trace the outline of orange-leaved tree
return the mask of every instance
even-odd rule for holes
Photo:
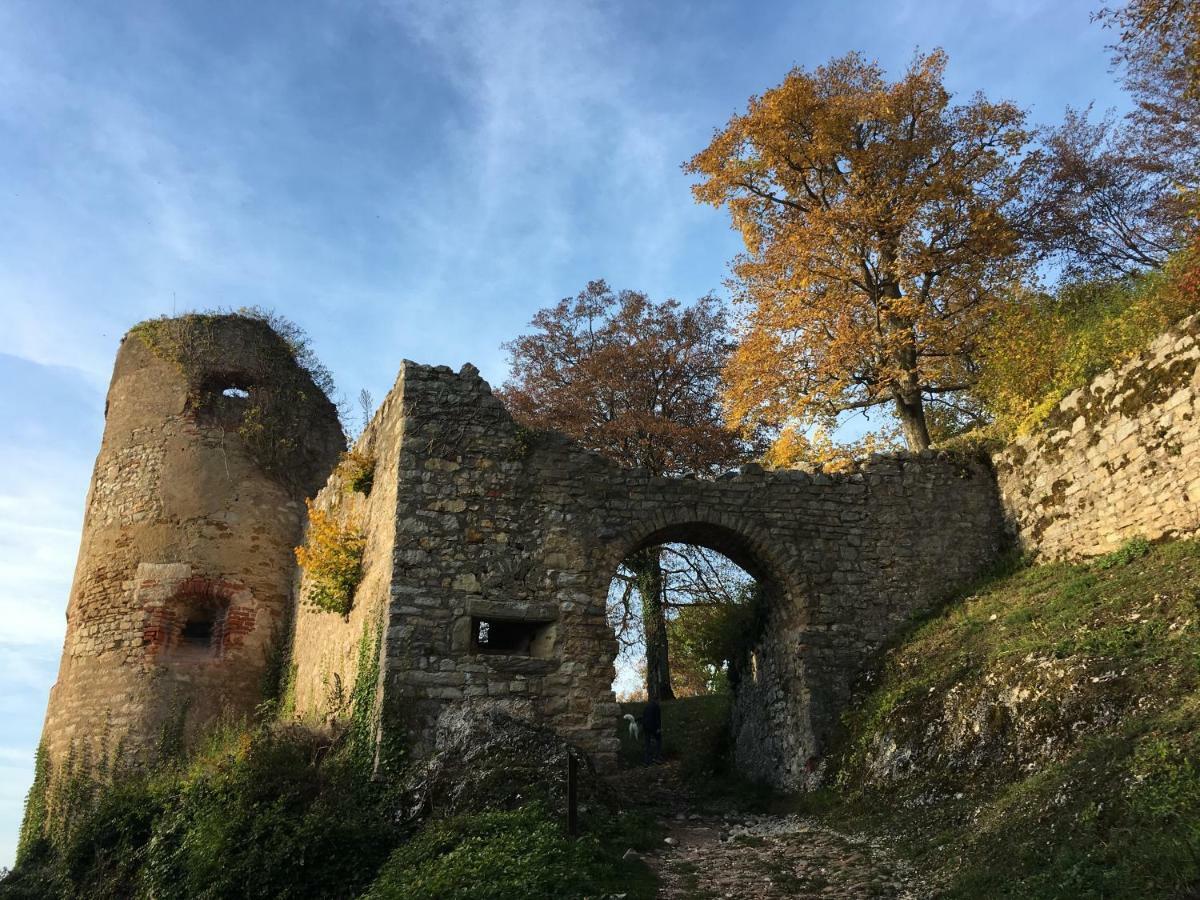
[[[636,290],[615,292],[603,281],[592,281],[579,293],[537,313],[531,323],[533,331],[503,345],[510,355],[511,374],[499,394],[517,421],[531,428],[557,430],[624,465],[644,468],[654,475],[714,475],[755,455],[761,448],[726,426],[721,416],[720,377],[732,346],[724,310],[715,298],[704,297],[688,307],[673,300],[657,303]],[[662,561],[658,548],[650,548],[626,561],[641,602],[647,661],[647,693],[652,698],[671,698]]]
[[[1030,137],[1023,112],[1009,102],[990,102],[980,94],[956,106],[943,82],[947,56],[940,51],[916,57],[902,79],[890,83],[879,66],[852,52],[811,72],[795,68],[780,85],[750,100],[746,113],[736,115],[684,169],[702,178],[693,189],[698,201],[727,207],[747,249],[733,265],[739,300],[748,304],[742,340],[727,369],[729,411],[733,422],[765,421],[774,425],[832,419],[844,411],[886,405],[894,410],[909,448],[924,449],[930,442],[924,404],[965,391],[976,377],[973,356],[977,334],[1026,265],[1017,226],[1025,180],[1023,151]]]

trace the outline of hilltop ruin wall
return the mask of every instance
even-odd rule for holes
[[[665,478],[619,467],[558,434],[529,432],[512,420],[473,366],[458,372],[408,362],[358,445],[376,461],[371,493],[348,490],[337,470],[316,497],[315,506],[361,528],[367,538],[363,579],[346,617],[309,608],[292,552],[303,536],[304,498],[335,465],[342,438],[331,405],[311,405],[282,445],[302,452],[295,479],[268,472],[247,442],[245,397],[270,386],[273,370],[260,365],[273,332],[242,317],[212,317],[207,368],[185,373],[139,336],[123,341],[109,394],[104,438],[90,489],[60,673],[48,707],[44,739],[53,761],[80,744],[121,749],[131,759],[149,757],[165,732],[182,722],[192,736],[222,713],[249,714],[263,697],[263,682],[290,620],[289,701],[309,721],[344,720],[364,671],[374,680],[370,693],[377,740],[402,742],[420,756],[435,748],[444,714],[465,704],[489,705],[551,727],[586,751],[601,769],[616,764],[618,710],[611,691],[616,643],[605,616],[608,587],[619,564],[639,549],[671,541],[719,550],[759,579],[765,601],[764,625],[740,674],[733,720],[737,763],[743,772],[783,788],[815,784],[856,681],[906,623],[990,566],[1013,535],[1025,549],[1046,557],[1103,554],[1134,535],[1156,538],[1200,531],[1199,316],[1184,321],[1136,359],[1068,396],[1038,432],[1019,440],[986,463],[937,452],[875,456],[844,475],[745,468],[717,479]]]
[[[616,643],[605,614],[609,586],[619,564],[641,547],[673,541],[696,543],[723,552],[760,579],[769,613],[755,652],[754,671],[739,689],[736,720],[738,762],[745,772],[790,788],[811,782],[857,679],[880,646],[912,617],[990,564],[1001,550],[1002,524],[994,483],[985,464],[936,453],[876,458],[846,476],[766,471],[751,465],[720,479],[665,478],[618,466],[555,433],[533,433],[516,425],[472,366],[458,372],[406,362],[394,391],[367,433],[379,456],[377,482],[368,501],[348,497],[334,477],[317,502],[368,524],[367,575],[349,617],[300,609],[294,647],[298,711],[330,712],[338,693],[352,683],[355,650],[385,595],[379,723],[381,739],[398,738],[420,756],[435,748],[442,715],[462,704],[497,706],[514,715],[550,726],[587,752],[601,769],[615,764],[619,715],[611,690]],[[496,646],[497,634],[516,639],[518,646]],[[484,624],[492,630],[491,647],[480,639]]]
[[[1155,540],[1196,533],[1200,528],[1200,329],[1200,316],[1192,316],[1157,338],[1146,351],[1124,365],[1096,376],[1089,384],[1067,395],[1035,433],[1019,438],[992,459],[1011,531],[1025,550],[1046,559],[1089,556],[1110,552],[1134,536]]]

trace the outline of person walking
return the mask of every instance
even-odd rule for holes
[[[642,711],[641,724],[644,743],[644,764],[648,766],[662,760],[661,706],[657,699],[650,699]]]

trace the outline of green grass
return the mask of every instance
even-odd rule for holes
[[[1200,886],[1200,540],[1153,546],[1139,540],[1089,563],[1044,565],[996,579],[912,630],[889,654],[875,687],[847,717],[837,787],[803,801],[808,808],[844,824],[894,835],[921,869],[940,874],[948,897],[1127,898],[1187,896]],[[909,753],[906,763],[888,766],[881,748],[892,743]]]
[[[698,776],[724,772],[730,763],[729,727],[730,709],[732,698],[729,693],[718,693],[662,702],[663,753],[666,758],[680,760],[686,775]],[[623,765],[640,765],[644,757],[644,747],[641,737],[635,741],[630,735],[623,719],[619,730],[621,742],[619,756]],[[630,713],[640,720],[645,702],[629,702],[620,704],[622,715]]]
[[[620,894],[632,900],[654,897],[656,888],[654,877],[642,861],[622,862],[620,856],[631,842],[628,828],[608,821],[574,839],[565,834],[561,823],[536,804],[513,811],[501,811],[434,822],[394,852],[363,900],[524,900],[541,897],[568,898],[600,897]]]

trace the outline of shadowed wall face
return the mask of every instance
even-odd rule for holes
[[[239,316],[204,316],[159,321],[150,325],[178,327],[168,348],[136,328],[122,341],[107,400],[105,430],[88,497],[81,547],[67,613],[67,632],[58,679],[51,694],[43,737],[53,765],[76,742],[78,752],[120,754],[130,760],[152,757],[161,743],[186,742],[221,713],[248,714],[262,698],[263,680],[284,633],[294,571],[293,548],[300,538],[305,509],[302,500],[332,469],[343,442],[334,407],[316,391],[300,407],[307,417],[268,437],[298,448],[305,461],[291,479],[267,473],[260,459],[264,433],[254,418],[281,380],[281,360],[290,359],[279,337],[260,321]],[[283,373],[282,384],[303,383],[295,370]]]

